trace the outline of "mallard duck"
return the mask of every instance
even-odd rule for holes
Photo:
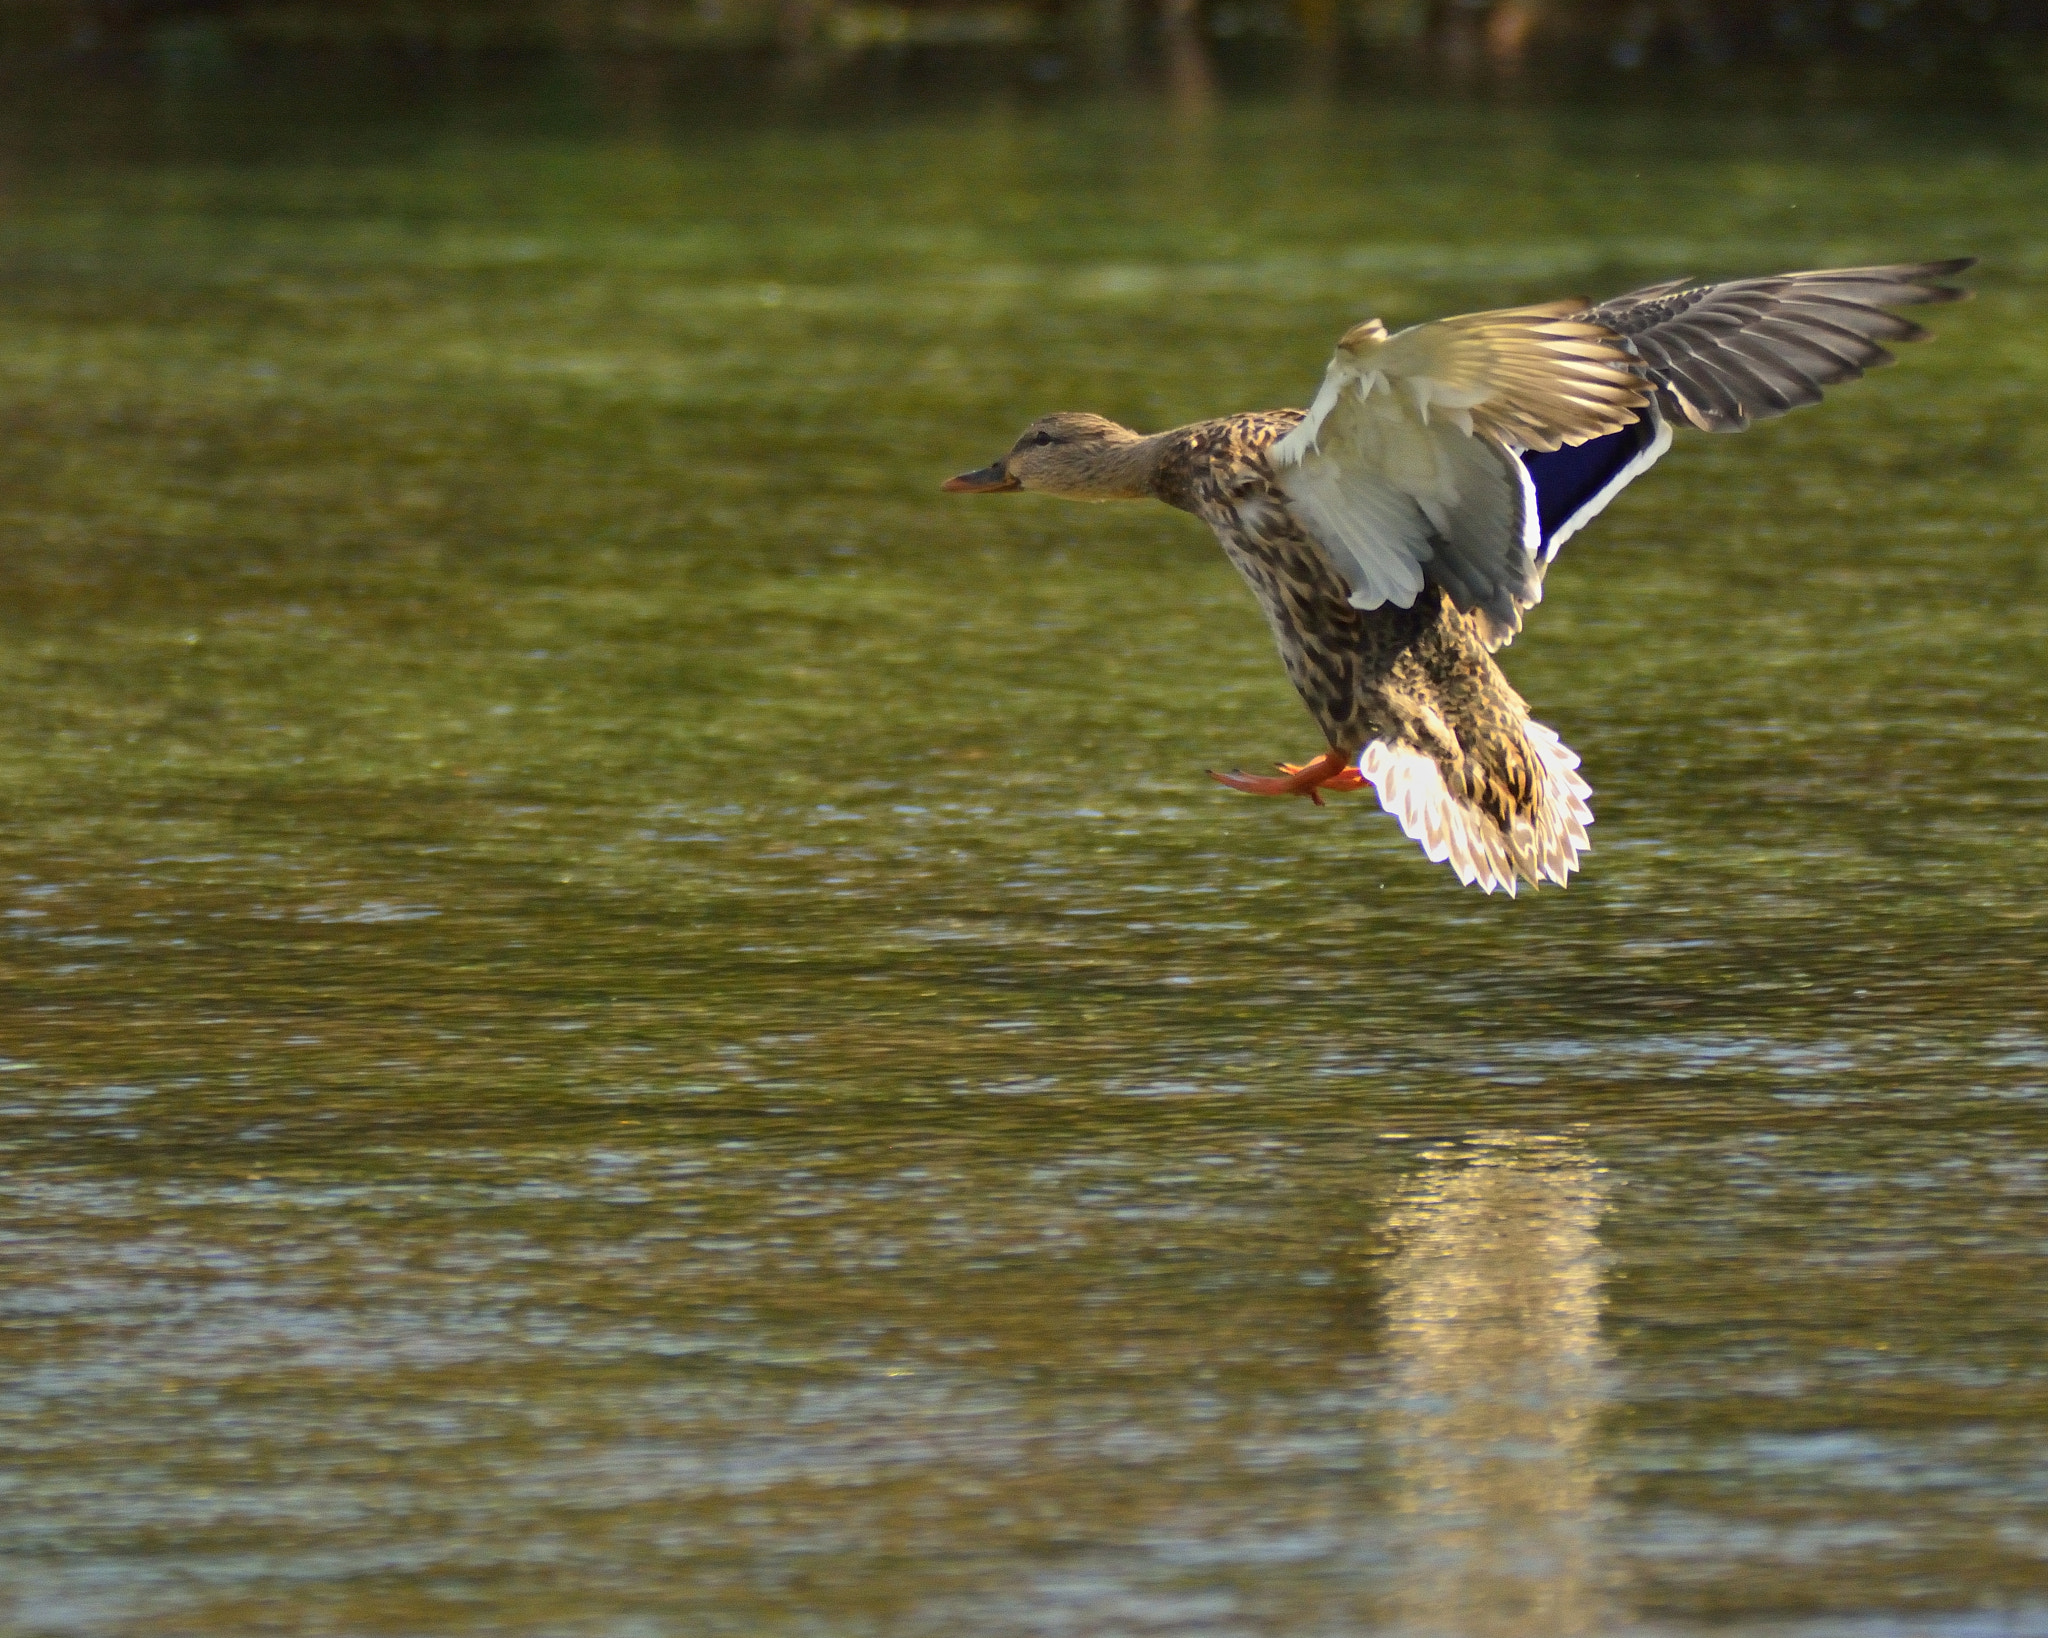
[[[1573,299],[1447,318],[1392,333],[1371,318],[1342,335],[1310,408],[1246,412],[1145,436],[1095,414],[1062,412],[1036,419],[1001,459],[942,485],[963,493],[1034,491],[1076,500],[1157,499],[1207,522],[1263,607],[1290,679],[1326,740],[1322,753],[1270,776],[1210,773],[1236,792],[1308,797],[1369,786],[1427,857],[1488,892],[1566,881],[1587,849],[1591,790],[1559,735],[1536,721],[1493,659],[1542,596],[1545,574],[1563,544],[1667,451],[1675,424],[1727,433],[1821,399],[1822,389],[1894,360],[1881,343],[1925,339],[1925,330],[1885,309],[1960,299],[1967,292],[1934,282],[1973,264],[1960,260],[1792,273],[1711,284],[1671,280],[1594,305]]]

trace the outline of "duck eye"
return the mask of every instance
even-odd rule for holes
[[[1055,441],[1049,433],[1040,430],[1033,438],[1034,445],[1042,447],[1050,445]]]

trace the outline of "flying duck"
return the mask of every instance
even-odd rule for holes
[[[1321,754],[1272,776],[1210,773],[1242,793],[1307,796],[1368,786],[1427,856],[1488,893],[1549,881],[1562,887],[1588,847],[1591,790],[1558,734],[1536,721],[1493,659],[1542,596],[1545,573],[1563,544],[1666,452],[1675,424],[1727,433],[1821,399],[1822,389],[1894,360],[1880,343],[1926,339],[1927,331],[1885,309],[1961,299],[1968,292],[1935,282],[1974,263],[1973,259],[1803,272],[1717,283],[1662,282],[1592,306],[1574,299],[1447,318],[1391,333],[1371,318],[1342,335],[1310,408],[1246,412],[1145,436],[1092,413],[1059,412],[1035,420],[1001,459],[943,484],[949,492],[1036,491],[1077,500],[1157,499],[1207,522],[1262,606],[1291,680],[1327,742]]]

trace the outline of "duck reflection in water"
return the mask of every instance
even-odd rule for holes
[[[1570,1139],[1486,1133],[1469,1156],[1435,1165],[1419,1177],[1389,1221],[1400,1247],[1392,1262],[1387,1304],[1397,1565],[1386,1632],[1399,1638],[1572,1638],[1615,1631],[1615,1615],[1602,1562],[1595,1434],[1609,1379],[1599,1333],[1601,1257],[1597,1231],[1606,1198],[1600,1168]]]

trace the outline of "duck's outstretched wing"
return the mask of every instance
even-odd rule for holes
[[[1933,282],[1973,266],[1974,257],[1946,261],[1796,273],[1702,285],[1684,280],[1663,283],[1614,298],[1579,315],[1625,338],[1655,394],[1642,419],[1623,430],[1573,446],[1522,454],[1537,496],[1537,558],[1546,567],[1562,545],[1670,447],[1672,421],[1724,433],[1820,399],[1824,389],[1894,361],[1881,343],[1927,339],[1926,330],[1883,309],[1964,299],[1969,292]]]
[[[1714,432],[1734,431],[1822,398],[1823,389],[1894,361],[1881,343],[1925,340],[1929,332],[1885,309],[1961,300],[1970,292],[1935,282],[1973,266],[1975,257],[1922,263],[1799,272],[1704,285],[1678,280],[1638,289],[1575,315],[1627,339],[1667,418]]]
[[[1635,422],[1649,392],[1632,358],[1609,329],[1584,317],[1584,302],[1565,301],[1450,318],[1389,335],[1373,320],[1342,337],[1311,410],[1271,452],[1277,477],[1300,521],[1345,575],[1355,607],[1412,606],[1428,573],[1464,611],[1482,610],[1490,642],[1505,641],[1520,625],[1520,610],[1541,598],[1541,509],[1534,481],[1517,456],[1520,451],[1558,451],[1615,433]]]

